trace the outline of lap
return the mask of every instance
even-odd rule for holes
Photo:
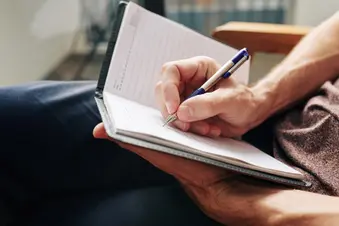
[[[85,194],[98,191],[103,192],[124,191],[155,186],[161,186],[175,183],[173,178],[159,170],[138,156],[126,150],[122,149],[111,141],[93,139],[92,132],[94,126],[101,121],[94,99],[95,82],[53,82],[47,81],[9,87],[0,88],[0,122],[1,126],[0,135],[1,139],[0,160],[0,182],[2,190],[0,203],[11,212],[16,212],[30,206],[33,203],[39,203],[51,197],[59,196],[63,197],[69,194]]]
[[[133,182],[133,187],[147,179],[147,173],[159,171],[148,163],[131,152],[122,149],[112,141],[94,139],[92,133],[93,128],[101,121],[94,99],[95,82],[38,82],[27,85],[0,89],[0,120],[2,129],[0,133],[3,147],[0,152],[0,161],[10,163],[11,172],[21,178],[26,177],[30,179],[29,187],[50,190],[75,190],[81,188],[91,189],[95,188],[118,187],[117,180],[122,180],[125,184],[129,181],[125,178],[132,178],[137,179],[142,173],[145,179]]]
[[[0,134],[2,145],[0,152],[0,182],[2,190],[0,197],[0,214],[6,212],[13,217],[24,220],[19,225],[35,226],[42,225],[89,225],[96,225],[100,226],[109,225],[215,225],[193,203],[186,195],[173,178],[159,170],[138,156],[118,146],[110,141],[93,139],[92,130],[101,120],[94,98],[95,82],[53,82],[47,81],[16,86],[0,88],[0,121],[1,127]],[[261,146],[253,132],[243,136],[248,140],[257,142]]]
[[[23,218],[23,222],[18,223],[23,226],[38,226],[42,225],[57,226],[140,226],[154,226],[158,225],[167,226],[193,225],[198,226],[202,225],[206,226],[219,225],[204,215],[194,204],[178,186],[168,186],[167,187],[147,188],[138,189],[131,191],[126,191],[118,193],[103,192],[99,194],[79,194],[59,199],[50,200],[38,210],[36,214],[27,218]]]

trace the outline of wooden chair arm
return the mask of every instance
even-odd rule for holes
[[[273,24],[265,23],[243,22],[230,22],[223,25],[216,27],[212,34],[213,38],[232,47],[239,49],[246,47],[251,55],[257,52],[272,53],[288,54],[300,40],[304,36],[312,29],[310,27],[306,27],[290,25]]]

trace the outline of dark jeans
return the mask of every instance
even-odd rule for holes
[[[53,82],[47,81],[9,87],[0,88],[0,133],[1,137],[0,158],[0,184],[1,188],[0,211],[0,225],[17,225],[26,226],[30,225],[59,226],[85,226],[166,225],[218,225],[205,216],[186,195],[175,180],[170,176],[156,168],[141,158],[109,141],[93,139],[92,133],[93,127],[101,121],[93,96],[95,86],[95,82]]]

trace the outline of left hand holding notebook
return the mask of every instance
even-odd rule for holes
[[[133,145],[114,140],[116,142],[123,148],[124,148],[135,153],[160,169],[173,176],[181,183],[187,193],[208,216],[220,222],[225,222],[217,215],[222,213],[222,217],[229,221],[228,214],[233,211],[229,208],[226,208],[221,205],[218,205],[218,199],[220,199],[220,203],[224,202],[224,198],[226,195],[228,201],[230,198],[227,192],[234,184],[229,181],[235,181],[239,175],[229,172],[222,168],[183,158],[165,153],[157,152]],[[94,130],[94,137],[101,139],[110,139],[106,133],[103,125],[101,122]],[[219,194],[224,191],[223,195]]]
[[[257,181],[239,174],[226,170],[222,168],[192,160],[160,152],[155,152],[149,149],[114,140],[119,145],[123,148],[135,153],[161,170],[175,177],[181,184],[187,194],[206,215],[220,223],[227,225],[236,225],[244,220],[252,219],[257,212],[238,210],[244,206],[259,204],[264,196],[282,191],[263,181]],[[102,122],[93,131],[94,137],[101,139],[111,139],[106,133]],[[258,213],[262,211],[269,212],[264,205],[256,205]],[[260,221],[257,225],[262,225]]]
[[[193,58],[170,62],[164,65],[162,72],[161,79],[157,85],[156,90],[157,103],[164,119],[170,114],[177,113],[178,120],[171,123],[183,131],[187,131],[207,136],[239,137],[255,126],[265,120],[262,99],[255,95],[250,88],[238,82],[231,77],[221,80],[210,92],[185,100],[192,92],[198,88],[220,68],[219,62],[217,62],[213,59],[205,57],[195,57]]]

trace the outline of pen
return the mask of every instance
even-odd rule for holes
[[[218,83],[221,79],[225,79],[231,76],[245,61],[249,59],[249,55],[247,49],[243,48],[230,60],[223,65],[215,74],[211,77],[199,88],[192,93],[187,99],[192,98],[192,97],[206,93],[209,89]],[[177,118],[176,113],[169,115],[165,121],[164,126],[176,120]]]

